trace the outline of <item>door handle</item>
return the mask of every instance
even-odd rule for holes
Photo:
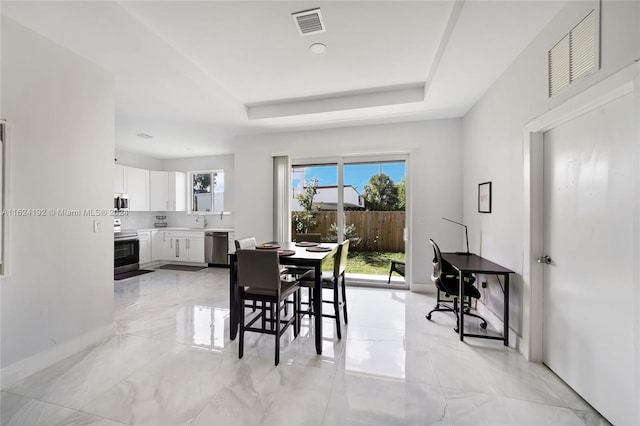
[[[538,259],[537,260],[537,263],[546,264],[550,264],[552,263],[552,259],[547,255],[536,258]]]

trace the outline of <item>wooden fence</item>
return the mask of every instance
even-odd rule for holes
[[[350,251],[380,251],[401,252],[405,251],[404,235],[405,211],[345,211],[345,226],[355,225],[355,235],[361,239],[360,244],[350,246]],[[331,234],[330,229],[331,224],[337,223],[337,211],[323,211],[317,213],[315,219],[318,224],[314,229],[307,232],[321,233],[324,241],[336,240],[335,234]]]

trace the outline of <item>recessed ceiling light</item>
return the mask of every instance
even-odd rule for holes
[[[310,52],[316,55],[323,55],[327,50],[327,46],[321,43],[314,43],[309,47]]]
[[[153,136],[145,133],[139,133],[135,135],[143,139],[149,139],[153,138]]]

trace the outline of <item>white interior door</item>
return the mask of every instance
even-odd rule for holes
[[[634,375],[639,361],[634,358],[634,323],[637,308],[634,304],[634,233],[639,221],[634,215],[635,191],[639,190],[633,174],[637,165],[638,143],[633,137],[633,95],[628,95],[546,132],[544,138],[544,253],[551,257],[551,264],[544,266],[544,301],[543,359],[548,366],[608,419],[615,424],[634,424],[637,393]]]

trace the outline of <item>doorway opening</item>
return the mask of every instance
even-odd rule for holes
[[[292,198],[291,202],[292,234],[294,239],[304,240],[318,238],[323,242],[341,242],[349,238],[350,244],[346,275],[349,284],[356,284],[408,288],[406,247],[406,158],[351,158],[332,161],[299,160],[292,167]]]

